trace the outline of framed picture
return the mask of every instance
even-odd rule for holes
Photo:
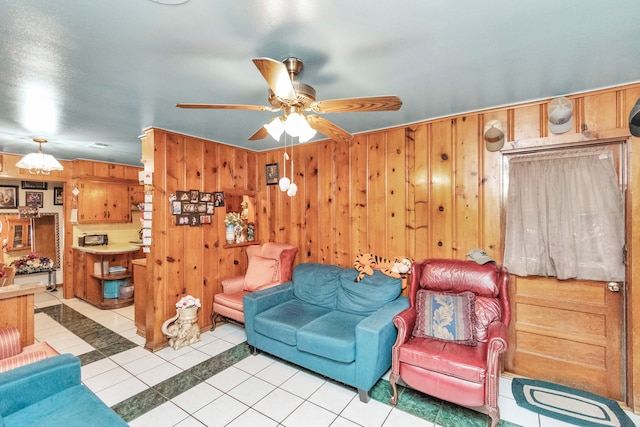
[[[268,164],[265,166],[266,180],[266,184],[269,185],[277,185],[279,180],[279,167],[278,163],[271,163],[273,164]]]
[[[211,200],[212,194],[209,192],[200,192],[200,196],[199,201],[202,202],[210,202],[212,199]]]
[[[199,200],[199,191],[197,190],[191,190],[189,191],[190,197],[190,202],[193,203],[197,203]]]
[[[0,209],[17,209],[19,201],[18,198],[19,197],[18,186],[6,185],[0,185]]]
[[[46,190],[48,189],[48,183],[46,182],[25,181],[21,181],[21,188],[24,189]]]
[[[43,206],[43,192],[32,192],[28,191],[26,192],[25,193],[25,205],[29,207],[38,208],[42,208]]]
[[[56,205],[63,205],[63,188],[61,187],[54,187],[53,200],[53,204]]]
[[[176,191],[176,198],[178,201],[182,201],[189,202],[190,200],[190,193],[185,191]]]
[[[178,215],[182,214],[182,202],[177,200],[171,202],[172,212],[173,215]]]
[[[225,205],[224,197],[224,193],[222,192],[214,192],[214,206],[217,207],[221,207]]]

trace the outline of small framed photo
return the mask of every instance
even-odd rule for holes
[[[197,204],[195,203],[182,203],[181,209],[181,213],[192,213],[196,212]]]
[[[199,220],[200,224],[211,224],[212,222],[211,215],[200,215]]]
[[[63,197],[63,188],[61,187],[54,187],[53,200],[53,204],[56,205],[63,205],[64,198]]]
[[[25,192],[25,205],[29,207],[40,208],[44,207],[43,206],[43,192],[32,192],[29,191]]]
[[[212,194],[209,192],[200,192],[199,202],[210,202],[212,199],[211,200]]]
[[[191,190],[189,191],[190,197],[190,202],[193,203],[198,203],[199,199],[199,194],[201,193],[197,190]]]
[[[225,202],[224,193],[222,192],[214,192],[214,206],[216,207],[220,207],[225,206]]]
[[[189,202],[190,200],[190,195],[188,192],[184,191],[176,191],[176,199],[179,201]]]
[[[176,200],[171,202],[172,210],[172,215],[178,215],[182,214],[182,202],[177,200]]]
[[[8,185],[0,185],[0,209],[17,209],[19,201],[18,198],[19,197],[18,186]]]
[[[177,224],[182,226],[186,226],[190,224],[190,215],[188,214],[181,214],[176,216],[177,220]]]
[[[46,182],[26,181],[21,181],[21,188],[24,189],[46,190],[48,189],[48,183]]]
[[[189,217],[189,225],[192,226],[199,226],[200,224],[199,220],[200,218],[198,214],[190,214]]]
[[[266,185],[277,185],[279,180],[279,167],[278,163],[271,163],[273,164],[268,164],[265,166],[266,180]]]

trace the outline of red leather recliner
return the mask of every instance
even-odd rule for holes
[[[390,378],[393,394],[389,402],[394,406],[398,400],[397,383],[400,379],[411,388],[433,396],[489,415],[495,427],[500,418],[498,403],[498,387],[501,368],[500,357],[508,348],[507,331],[511,316],[508,293],[509,276],[506,269],[492,262],[482,265],[472,261],[445,259],[426,259],[412,265],[409,295],[410,307],[394,317],[394,323],[398,330],[397,340],[392,349],[392,372]],[[431,290],[439,293],[454,294],[469,291],[475,294],[475,331],[478,345],[472,346],[456,342],[417,336],[413,336],[416,320],[420,314],[416,312],[416,294],[421,289]]]

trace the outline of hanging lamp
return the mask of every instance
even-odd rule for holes
[[[32,174],[37,174],[48,175],[55,170],[63,170],[63,167],[53,156],[43,153],[42,148],[42,143],[47,143],[46,139],[33,138],[33,141],[39,144],[39,153],[30,153],[23,157],[16,165],[18,168],[27,169]]]

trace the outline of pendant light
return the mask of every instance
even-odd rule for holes
[[[16,165],[18,168],[27,169],[32,174],[37,174],[48,175],[55,170],[63,170],[63,167],[53,156],[43,153],[42,148],[42,143],[47,143],[46,139],[33,138],[33,141],[39,144],[39,153],[31,153],[23,157]]]

